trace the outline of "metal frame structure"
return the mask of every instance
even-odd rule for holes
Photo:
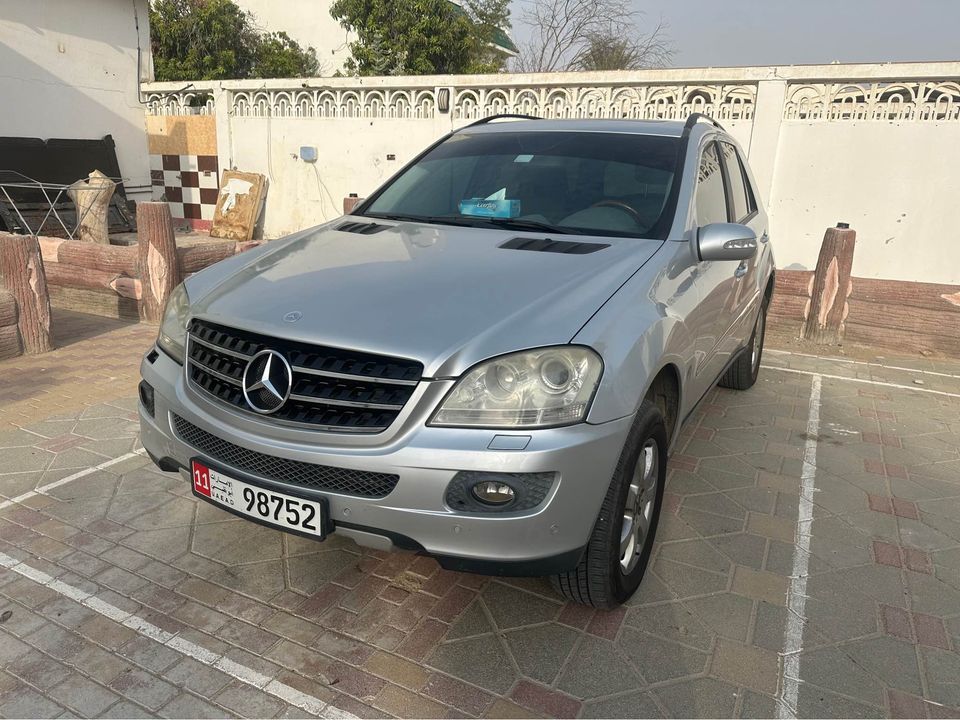
[[[51,215],[55,217],[66,237],[72,240],[80,224],[90,210],[90,206],[77,214],[76,221],[71,230],[57,209],[57,205],[70,188],[82,181],[82,179],[70,184],[48,183],[36,180],[17,171],[9,170],[0,170],[0,191],[9,207],[13,209],[21,224],[21,230],[33,235],[40,235]],[[38,190],[45,198],[48,209],[37,227],[33,229],[8,191],[13,189]],[[0,207],[0,211],[9,227],[8,216],[12,218],[6,208]],[[117,184],[123,183],[123,178],[105,178]],[[104,183],[100,183],[97,193],[105,191],[108,186]],[[12,232],[17,228],[7,227]]]

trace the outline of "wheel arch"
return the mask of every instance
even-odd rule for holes
[[[658,407],[663,415],[666,428],[669,449],[673,448],[679,429],[681,419],[680,414],[682,395],[682,383],[680,370],[674,363],[668,362],[661,367],[653,377],[644,395],[644,400],[649,400]]]

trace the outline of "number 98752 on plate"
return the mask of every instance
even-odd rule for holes
[[[321,539],[325,539],[328,513],[326,503],[274,491],[233,478],[197,460],[192,460],[191,465],[193,493],[201,498],[232,512],[284,530]]]

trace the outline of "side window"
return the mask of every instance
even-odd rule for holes
[[[731,143],[721,142],[720,145],[730,184],[730,191],[733,208],[733,217],[735,222],[741,222],[756,209],[755,204],[751,202],[752,194],[749,190],[744,171],[735,147]]]
[[[703,226],[713,223],[722,222],[728,222],[728,217],[723,178],[716,143],[712,141],[702,152],[698,173],[697,186],[695,194],[695,206],[698,225]]]

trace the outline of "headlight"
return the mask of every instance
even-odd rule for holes
[[[183,364],[185,352],[186,326],[189,316],[189,298],[182,282],[174,289],[169,298],[166,306],[157,341],[159,347],[179,363]]]
[[[602,372],[602,361],[594,351],[582,346],[560,346],[505,355],[482,363],[469,370],[456,384],[430,422],[433,426],[447,426],[497,428],[538,428],[572,424],[584,421]]]

